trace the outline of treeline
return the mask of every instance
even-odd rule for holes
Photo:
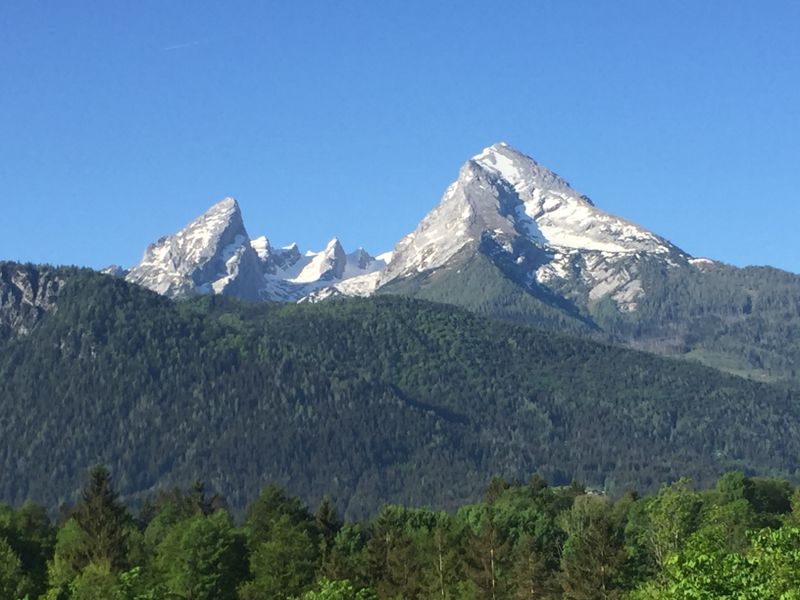
[[[202,483],[154,495],[134,514],[119,500],[105,467],[92,468],[79,501],[52,523],[43,508],[28,503],[17,509],[0,505],[0,597],[6,600],[267,600],[297,598],[304,600],[444,599],[607,599],[653,600],[797,598],[800,591],[800,492],[781,479],[746,477],[737,471],[725,474],[710,490],[694,491],[685,479],[663,486],[658,493],[642,498],[629,491],[614,502],[577,484],[552,488],[537,475],[525,483],[492,479],[480,503],[464,505],[452,513],[391,505],[383,507],[374,519],[358,522],[343,522],[327,499],[314,512],[276,485],[267,486],[249,506],[241,524],[237,525],[220,497],[208,493]]]

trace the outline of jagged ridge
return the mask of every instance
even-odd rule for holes
[[[266,235],[251,240],[245,228],[238,202],[232,198],[225,198],[177,233],[160,239],[148,247],[140,264],[127,272],[111,266],[106,272],[124,276],[127,280],[173,298],[212,293],[236,296],[244,299],[296,301],[323,289],[354,295],[365,295],[373,291],[378,278],[370,276],[384,267],[385,261],[371,256],[361,248],[348,255],[336,238],[332,239],[323,251],[301,254],[296,244],[283,248],[273,248]]]

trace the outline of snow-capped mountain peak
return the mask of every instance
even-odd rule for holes
[[[132,269],[126,276],[126,280],[143,285],[160,293],[171,296],[180,296],[195,293],[229,293],[248,298],[258,298],[258,287],[255,280],[259,276],[258,257],[251,246],[238,203],[234,198],[228,197],[214,205],[176,234],[163,237],[148,247],[140,264]]]
[[[271,244],[266,236],[261,236],[251,241],[251,246],[258,256],[261,261],[265,261],[271,256],[272,252]]]
[[[307,283],[319,281],[329,281],[341,278],[345,270],[347,259],[345,252],[341,244],[337,238],[333,238],[326,246],[324,250],[316,253],[312,252],[307,253],[306,256],[309,260],[303,267],[291,280],[298,283]]]
[[[548,190],[563,193],[574,193],[568,182],[563,179],[531,158],[513,148],[503,141],[488,147],[470,159],[477,163],[484,169],[501,177],[521,193],[534,186],[542,190]]]
[[[341,290],[348,286],[352,294],[366,295],[374,291],[378,280],[377,273],[386,263],[374,258],[361,248],[348,256],[338,238],[332,238],[322,251],[301,253],[297,244],[275,249],[265,235],[250,240],[244,225],[240,208],[235,198],[226,198],[214,205],[176,234],[163,237],[148,247],[140,264],[129,271],[115,270],[115,274],[124,276],[128,280],[172,297],[209,293],[228,294],[250,299],[296,301],[325,288],[331,289],[322,296],[345,293]]]
[[[458,256],[468,257],[480,247],[500,264],[515,265],[513,276],[528,286],[563,287],[568,279],[578,277],[589,290],[590,299],[595,301],[610,294],[626,310],[635,309],[635,299],[643,293],[637,276],[638,265],[627,258],[642,255],[659,255],[670,261],[689,259],[687,255],[664,239],[633,223],[600,210],[586,197],[574,190],[566,180],[504,142],[488,147],[470,159],[460,170],[458,179],[448,187],[439,205],[425,217],[415,231],[401,240],[396,247],[393,260],[382,277],[382,283],[441,268],[449,264]]]

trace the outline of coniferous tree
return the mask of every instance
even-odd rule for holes
[[[198,479],[193,484],[189,496],[189,503],[194,513],[207,516],[219,508],[224,508],[224,502],[216,493],[209,497],[206,490],[206,485],[204,481]]]
[[[498,600],[506,597],[506,582],[500,576],[508,550],[507,533],[498,526],[491,506],[487,506],[478,533],[470,535],[467,540],[466,553],[467,576],[480,592],[482,598],[489,600]]]
[[[322,575],[330,580],[349,580],[358,585],[365,586],[373,579],[369,574],[367,550],[368,536],[363,524],[345,523],[335,537],[331,550],[321,568]]]
[[[320,565],[320,554],[319,541],[314,519],[306,507],[295,497],[289,496],[280,486],[270,485],[265,488],[260,495],[248,508],[245,527],[250,555],[250,569],[252,577],[242,588],[241,597],[247,600],[258,600],[262,598],[285,598],[297,595],[309,588]]]
[[[619,538],[620,532],[616,532],[609,514],[609,504],[604,498],[589,496],[579,496],[575,501],[572,508],[561,516],[561,522],[568,536],[563,549],[559,579],[563,592],[563,597],[568,600],[606,600],[617,595],[616,577],[624,560],[624,556]]]
[[[308,528],[292,522],[288,515],[284,515],[272,524],[269,539],[250,548],[250,571],[253,579],[242,586],[241,596],[243,600],[280,599],[289,598],[301,594],[313,585],[314,577],[319,567],[319,550]]]
[[[446,513],[435,514],[435,519],[429,531],[425,532],[426,544],[422,549],[424,553],[425,561],[423,574],[424,578],[423,588],[427,598],[436,598],[443,599],[451,596],[452,589],[464,578],[463,558],[461,548],[462,540],[458,530],[453,521]]]
[[[536,539],[530,535],[524,534],[517,542],[512,553],[512,566],[510,571],[509,582],[515,600],[535,600],[555,597],[558,590],[558,585],[553,579],[552,572],[548,565],[548,558],[538,545]]]
[[[342,524],[339,518],[335,507],[328,496],[325,496],[319,506],[315,516],[315,525],[320,538],[321,561],[325,562],[333,546],[336,535],[341,528]]]
[[[371,585],[379,595],[388,597],[397,594],[404,598],[414,599],[422,592],[423,582],[424,560],[416,543],[413,529],[408,522],[408,515],[402,507],[385,506],[373,524],[370,540],[367,545],[367,557],[371,579]]]
[[[389,556],[394,539],[397,533],[395,507],[385,506],[373,522],[371,527],[370,536],[366,546],[366,552],[367,566],[371,585],[376,589],[387,576],[388,572]]]
[[[131,520],[124,506],[119,502],[118,497],[112,486],[110,473],[105,467],[98,465],[91,469],[79,503],[75,507],[72,514],[77,525],[85,534],[85,544],[78,557],[80,563],[76,567],[81,568],[89,563],[106,561],[114,573],[120,570],[126,565],[128,549],[127,529]]]

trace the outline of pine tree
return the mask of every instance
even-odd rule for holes
[[[328,496],[325,496],[322,501],[315,515],[315,525],[320,538],[321,560],[325,562],[333,546],[336,535],[341,528],[342,524],[338,516],[336,509]]]
[[[403,508],[386,505],[373,524],[372,535],[367,545],[367,557],[371,586],[383,597],[392,597],[397,596],[412,599],[417,597],[422,589],[422,573],[424,566],[414,540],[407,529],[406,515]]]
[[[532,536],[525,534],[518,541],[513,550],[510,582],[514,598],[520,600],[535,600],[554,597],[558,586],[554,583],[545,553],[540,549]]]
[[[498,525],[495,520],[492,508],[488,505],[478,534],[473,534],[468,541],[466,551],[467,573],[470,579],[481,592],[481,597],[490,600],[497,600],[505,597],[505,582],[501,579],[500,574],[507,552],[508,545],[505,539],[505,533]]]
[[[570,600],[605,600],[614,596],[618,572],[624,560],[624,556],[619,539],[609,515],[610,510],[608,502],[604,499],[591,496],[579,496],[570,510],[561,516],[561,524],[568,536],[563,550],[559,580],[563,590],[563,598]]]
[[[73,510],[73,517],[80,528],[86,535],[86,544],[83,548],[79,559],[83,564],[75,566],[79,568],[93,562],[107,561],[114,572],[118,571],[125,567],[128,550],[128,544],[126,527],[129,523],[130,518],[125,508],[118,500],[118,496],[112,487],[110,472],[103,466],[98,465],[92,468],[89,474],[89,479],[82,493],[81,500]]]

